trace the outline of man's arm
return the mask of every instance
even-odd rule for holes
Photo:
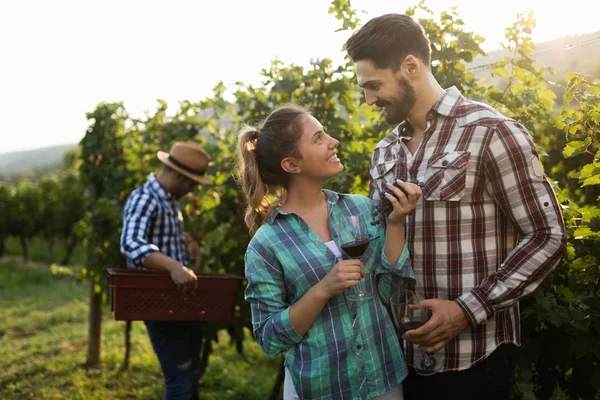
[[[157,205],[154,199],[150,195],[143,193],[135,193],[127,202],[124,212],[123,221],[124,225],[121,237],[120,247],[121,253],[138,265],[158,271],[169,272],[174,283],[186,290],[193,290],[196,286],[196,277],[192,271],[183,266],[177,261],[161,253],[159,248],[146,239],[148,233],[150,220],[155,212]]]
[[[154,199],[148,194],[139,192],[135,192],[127,201],[123,214],[123,229],[120,242],[120,249],[121,253],[135,264],[139,266],[143,265],[143,261],[152,253],[161,251],[158,247],[146,240],[148,233],[151,217],[155,213],[157,205]]]
[[[558,265],[566,249],[566,232],[563,219],[558,202],[551,186],[542,170],[533,141],[525,128],[515,121],[506,121],[498,126],[484,155],[484,165],[487,182],[487,189],[504,215],[519,229],[522,239],[497,269],[496,273],[490,275],[474,289],[460,297],[457,301],[467,315],[471,325],[476,326],[486,321],[496,310],[512,306],[521,298],[534,291],[548,274]]]
[[[497,310],[512,306],[521,298],[532,292],[559,263],[566,249],[566,233],[562,216],[553,190],[542,171],[534,144],[525,128],[514,121],[508,121],[499,125],[485,152],[483,161],[487,180],[487,189],[504,215],[519,229],[522,239],[493,274],[489,275],[477,287],[453,301],[434,299],[421,301],[421,305],[434,311],[429,323],[404,335],[409,340],[420,345],[424,352],[434,352],[440,349],[469,325],[475,327],[487,321]]]

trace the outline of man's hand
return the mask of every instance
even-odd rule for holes
[[[187,249],[189,257],[195,261],[194,264],[193,271],[197,274],[202,271],[202,256],[200,248],[196,242],[189,238],[187,241]]]
[[[460,306],[456,302],[437,299],[427,299],[420,302],[423,307],[432,311],[432,316],[425,324],[416,329],[408,331],[403,335],[403,338],[413,343],[420,345],[420,349],[428,353],[432,353],[438,351],[465,329],[469,326],[467,318]]]
[[[191,291],[195,290],[197,286],[197,278],[193,271],[188,268],[182,265],[181,268],[177,268],[173,269],[170,273],[171,278],[177,287],[178,290]]]

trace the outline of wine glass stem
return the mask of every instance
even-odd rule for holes
[[[424,353],[424,364],[427,366],[431,365],[431,360],[430,356],[426,353]]]

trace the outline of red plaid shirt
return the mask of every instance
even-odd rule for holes
[[[428,127],[415,154],[411,154],[404,142],[410,140],[408,121],[403,122],[375,147],[371,162],[370,197],[379,199],[383,182],[391,182],[396,178],[421,184],[423,192],[415,211],[407,220],[407,240],[417,281],[416,292],[423,297],[457,301],[468,317],[470,326],[434,355],[443,365],[444,372],[468,369],[494,351],[502,343],[520,344],[519,299],[532,292],[560,261],[565,250],[566,237],[563,219],[554,193],[542,170],[534,144],[527,130],[519,123],[500,114],[489,106],[466,99],[452,86],[427,114]],[[410,343],[405,343],[407,363],[414,366],[423,353]]]

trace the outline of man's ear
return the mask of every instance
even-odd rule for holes
[[[416,79],[420,74],[421,70],[423,66],[419,59],[412,55],[407,55],[403,61],[400,66],[400,71],[402,75],[406,80],[411,81]]]
[[[281,162],[281,166],[284,171],[291,174],[296,174],[300,172],[301,168],[300,164],[297,159],[291,158],[284,158]]]

